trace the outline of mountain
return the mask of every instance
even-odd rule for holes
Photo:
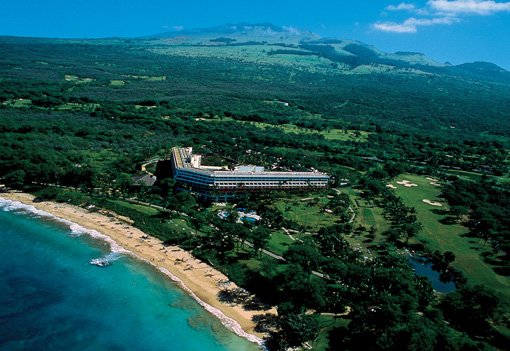
[[[250,24],[243,22],[236,24],[227,24],[209,28],[198,28],[186,30],[178,30],[147,36],[143,38],[164,39],[170,39],[179,38],[183,42],[191,43],[195,44],[213,39],[220,39],[222,38],[231,39],[231,41],[263,41],[267,43],[289,42],[293,43],[305,40],[313,40],[321,37],[309,31],[298,30],[291,27],[279,27],[269,23]]]
[[[294,67],[298,69],[336,73],[363,74],[379,73],[384,74],[398,74],[403,73],[451,75],[474,79],[486,79],[510,83],[510,72],[491,63],[481,62],[467,63],[456,66],[446,63],[435,62],[422,53],[400,51],[393,53],[385,53],[372,46],[357,41],[334,38],[323,38],[312,32],[291,27],[281,27],[268,23],[251,24],[243,22],[236,24],[227,24],[209,28],[198,28],[186,30],[178,30],[142,37],[157,47],[181,47],[181,49],[172,51],[172,55],[178,52],[187,56],[207,56],[229,58],[266,64],[280,64]]]

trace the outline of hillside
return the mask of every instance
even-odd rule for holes
[[[175,53],[192,56],[233,57],[257,63],[289,65],[296,68],[334,73],[363,74],[397,74],[405,72],[420,74],[443,74],[466,78],[487,79],[510,83],[510,72],[493,64],[480,62],[464,64],[456,66],[436,62],[419,53],[407,52],[385,53],[371,46],[356,41],[333,38],[321,38],[318,34],[293,28],[279,27],[268,23],[258,24],[239,23],[212,27],[162,33],[144,37],[144,39],[151,40],[151,44],[159,47],[172,46],[182,48]],[[158,52],[165,51],[160,48]]]

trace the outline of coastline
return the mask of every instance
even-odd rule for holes
[[[0,192],[0,198],[20,203],[26,206],[33,206],[36,210],[43,211],[70,226],[72,230],[80,231],[104,241],[110,245],[112,251],[133,256],[150,264],[174,281],[178,282],[182,289],[195,299],[199,304],[216,317],[230,330],[254,343],[261,345],[266,334],[256,332],[252,318],[257,315],[269,313],[277,314],[275,309],[267,311],[245,311],[241,305],[231,305],[221,302],[218,298],[218,294],[227,287],[219,282],[227,282],[228,278],[225,275],[176,246],[166,246],[159,240],[144,233],[131,225],[96,212],[89,212],[85,209],[72,205],[45,201],[37,203],[33,202],[34,196],[23,192]],[[230,282],[227,289],[233,289],[237,287],[234,283]]]

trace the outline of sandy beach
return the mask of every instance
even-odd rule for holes
[[[109,237],[124,249],[139,258],[145,260],[182,285],[183,289],[198,301],[202,306],[222,320],[224,324],[238,334],[260,344],[265,334],[255,332],[255,323],[251,320],[254,316],[270,313],[277,314],[274,308],[268,311],[245,311],[241,305],[232,305],[219,301],[218,296],[222,289],[234,289],[238,287],[232,282],[225,284],[229,280],[225,275],[176,246],[166,246],[159,240],[146,234],[125,222],[96,212],[90,212],[85,209],[72,205],[49,202],[42,202],[34,203],[32,195],[19,192],[0,193],[2,198],[23,203],[52,214],[57,217],[73,222],[85,228],[94,230]]]

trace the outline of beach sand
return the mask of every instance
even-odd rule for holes
[[[132,226],[117,219],[95,212],[90,212],[85,209],[72,205],[50,202],[33,203],[33,195],[19,192],[0,193],[0,197],[9,200],[18,201],[26,205],[31,205],[38,209],[75,223],[85,228],[95,230],[104,235],[108,236],[124,249],[129,251],[136,256],[150,263],[177,281],[181,283],[182,287],[204,307],[219,318],[223,320],[225,325],[241,336],[245,337],[254,342],[260,343],[266,335],[254,331],[256,325],[252,320],[253,316],[271,313],[276,315],[276,309],[265,311],[245,311],[241,305],[231,305],[219,301],[218,295],[222,289],[234,289],[238,287],[231,281],[228,285],[219,283],[229,281],[228,277],[176,246],[166,246],[159,240],[146,234]]]

